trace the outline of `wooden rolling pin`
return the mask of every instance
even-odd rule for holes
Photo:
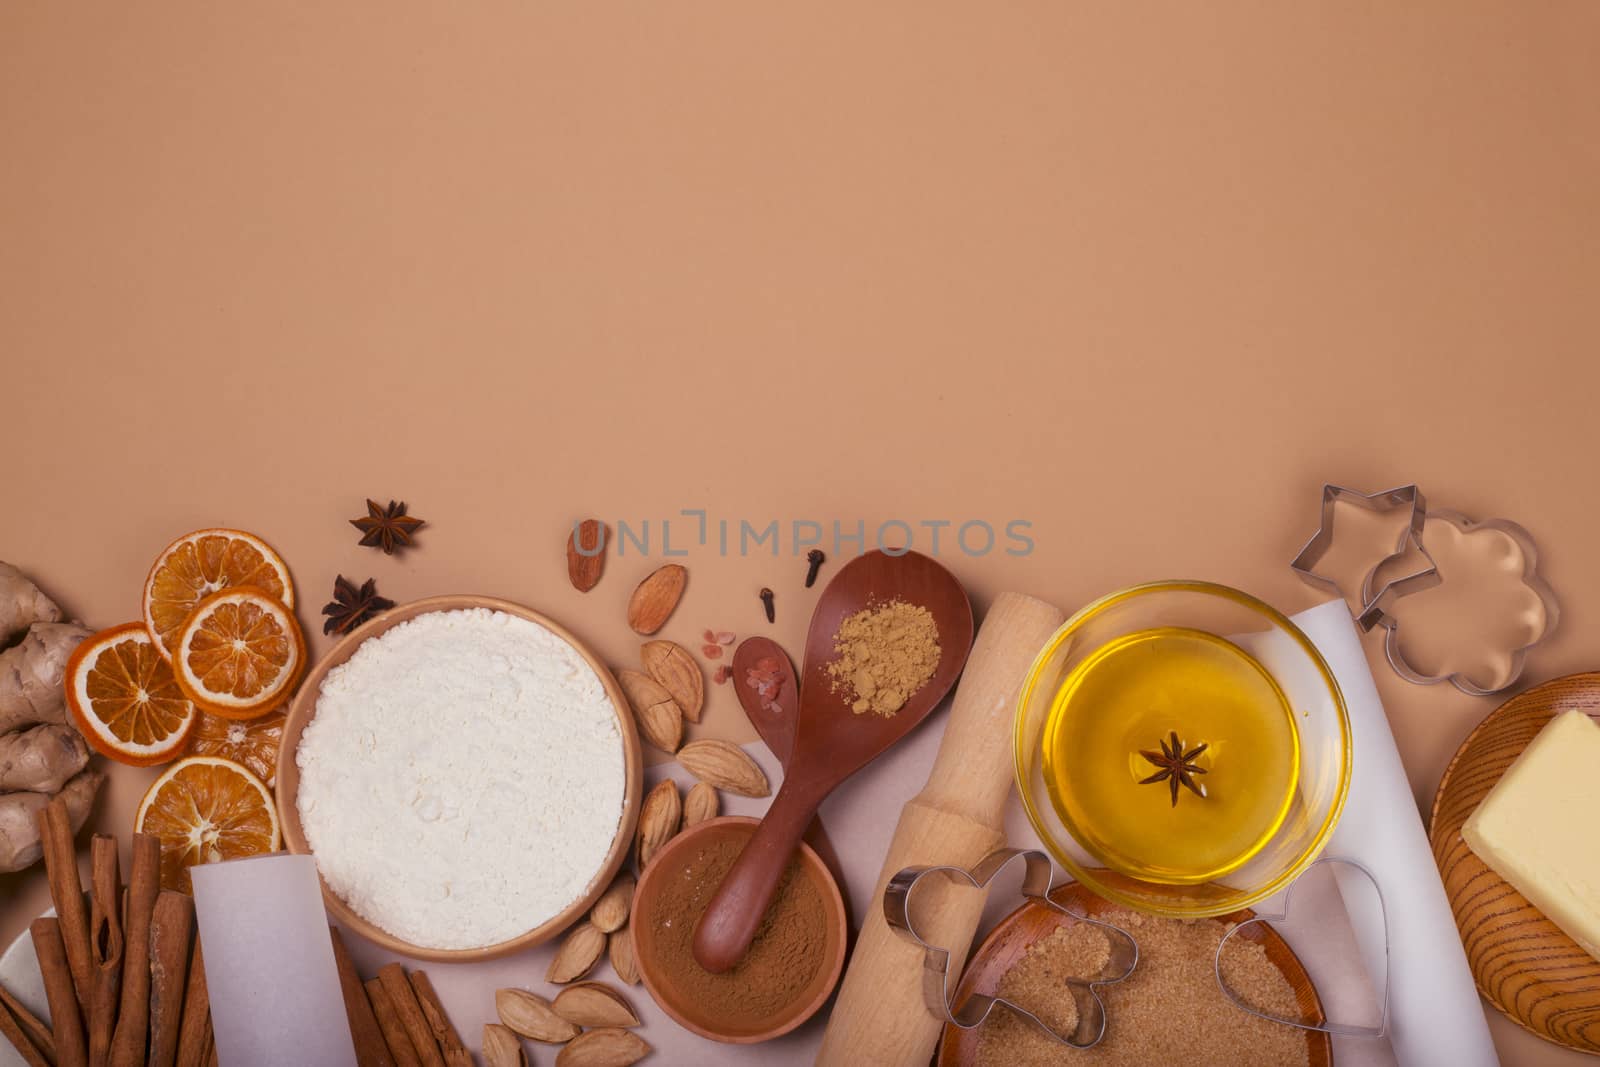
[[[970,868],[1004,842],[1004,810],[1014,780],[1012,731],[1017,695],[1036,654],[1065,619],[1054,606],[1021,594],[1003,593],[994,601],[980,629],[959,685],[927,785],[903,810],[876,885],[874,901],[880,901],[888,878],[906,866],[950,864]],[[827,1028],[817,1064],[848,1067],[897,1065],[927,1067],[939,1036],[942,1023],[927,1011],[922,992],[922,950],[890,929],[879,906],[869,908]],[[927,882],[918,889],[919,932],[950,951],[952,971],[959,974],[984,907],[984,893]]]

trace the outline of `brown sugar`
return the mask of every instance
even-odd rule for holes
[[[1184,921],[1150,917],[1118,909],[1100,917],[1129,931],[1139,944],[1139,964],[1127,980],[1098,990],[1106,1008],[1107,1028],[1104,1039],[1091,1050],[1073,1050],[1053,1042],[1028,1021],[998,1005],[979,1032],[978,1067],[1041,1067],[1078,1062],[1106,1067],[1180,1063],[1186,1067],[1292,1067],[1309,1064],[1307,1038],[1300,1030],[1259,1018],[1237,1008],[1219,989],[1212,969],[1217,946],[1229,927],[1214,920]],[[1077,1025],[1077,1010],[1065,979],[1099,976],[1110,951],[1106,934],[1092,925],[1079,923],[1059,929],[1034,944],[1001,980],[998,992],[1067,1034]],[[1230,940],[1222,955],[1222,970],[1231,990],[1258,1010],[1286,1018],[1300,1017],[1293,989],[1259,944]]]
[[[826,665],[833,691],[845,695],[858,715],[869,711],[884,716],[894,716],[912,695],[931,679],[939,663],[941,649],[936,625],[929,609],[896,600],[859,610],[844,619],[833,637],[837,658]]]

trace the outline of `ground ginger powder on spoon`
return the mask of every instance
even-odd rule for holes
[[[895,600],[858,611],[845,618],[834,635],[834,647],[838,657],[827,665],[833,691],[846,696],[856,714],[870,712],[888,717],[894,715],[916,691],[932,678],[940,659],[939,635],[931,612],[927,608]]]

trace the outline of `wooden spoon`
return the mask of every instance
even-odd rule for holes
[[[774,753],[787,774],[794,743],[799,705],[797,676],[787,652],[772,638],[750,637],[740,643],[733,654],[730,680],[742,708],[762,739]],[[819,816],[812,821],[803,838],[818,854],[843,890],[846,886],[841,862],[824,830]],[[764,677],[776,676],[775,682],[764,692],[749,683],[751,670]],[[847,915],[849,908],[849,896],[845,893]]]
[[[746,954],[793,852],[823,799],[839,784],[916,727],[951,690],[965,663],[973,638],[972,608],[960,583],[944,567],[926,556],[908,551],[898,556],[875,551],[859,557],[839,570],[820,597],[808,631],[794,749],[782,786],[758,829],[722,883],[695,930],[694,955],[699,963],[714,974],[728,971]],[[825,667],[835,658],[834,637],[845,618],[863,609],[895,600],[927,608],[933,616],[942,652],[933,676],[892,716],[853,713],[843,694],[835,692]]]
[[[764,637],[751,637],[740,643],[733,653],[730,680],[741,706],[761,737],[786,770],[793,750],[799,705],[797,676],[787,652],[774,640]],[[752,671],[762,675],[776,675],[776,684],[764,693],[748,683]]]

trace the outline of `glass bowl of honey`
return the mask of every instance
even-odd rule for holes
[[[1019,696],[1014,738],[1017,784],[1032,825],[1059,863],[1091,890],[1129,907],[1166,917],[1195,918],[1222,915],[1251,905],[1285,887],[1316,859],[1329,838],[1347,797],[1351,764],[1351,733],[1345,702],[1330,669],[1311,641],[1283,614],[1237,589],[1196,580],[1145,584],[1106,596],[1071,617],[1038,654]]]

